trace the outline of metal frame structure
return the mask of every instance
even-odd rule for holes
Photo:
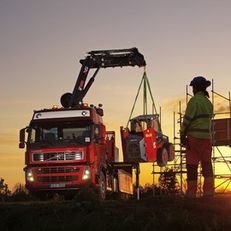
[[[219,193],[226,193],[228,188],[231,184],[231,143],[229,143],[229,146],[226,146],[226,150],[228,148],[229,153],[226,153],[226,151],[222,150],[223,145],[213,146],[213,158],[212,156],[213,163],[213,167],[214,171],[215,179],[221,181],[215,187]],[[227,101],[229,106],[228,107],[229,111],[220,112],[216,111],[215,107],[214,114],[214,118],[218,116],[222,116],[222,118],[229,118],[231,121],[231,96],[229,91],[228,98],[218,93],[214,90],[214,82],[212,79],[212,102],[214,106],[215,104],[215,96],[219,97]],[[221,164],[223,164],[223,166],[226,166],[226,170],[228,170],[229,174],[221,173],[216,173],[217,166]]]
[[[228,191],[229,186],[231,186],[231,144],[225,147],[230,153],[226,153],[223,149],[224,146],[218,145],[217,146],[213,145],[213,150],[212,159],[215,181],[215,187],[216,193],[226,193],[231,191]],[[178,112],[173,112],[173,141],[175,149],[175,159],[173,164],[169,164],[165,167],[172,168],[177,175],[178,176],[180,192],[182,195],[186,189],[186,167],[185,148],[180,144],[179,130],[184,116],[182,108],[182,103],[183,102],[179,101],[179,105]],[[218,93],[214,89],[214,82],[212,79],[212,88],[211,93],[212,97],[212,102],[214,106],[214,119],[219,116],[222,116],[222,118],[231,118],[231,98],[230,91],[228,98]],[[218,112],[216,108],[216,96],[221,98],[227,101],[229,106],[228,105],[229,111],[227,112]],[[198,192],[200,196],[202,193],[202,175],[201,166],[199,166],[198,173]],[[153,187],[155,182],[155,175],[159,175],[163,172],[164,168],[161,168],[160,171],[155,171],[155,163],[153,163],[153,170],[151,174],[153,175]],[[216,173],[218,166],[222,164],[226,167],[227,173]],[[188,86],[186,86],[186,97],[185,104],[186,106],[191,96],[188,90]]]

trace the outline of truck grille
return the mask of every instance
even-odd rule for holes
[[[82,160],[83,158],[83,153],[80,151],[74,152],[58,152],[40,153],[33,153],[33,161],[56,161],[73,160]]]
[[[77,167],[51,167],[49,168],[38,168],[37,172],[40,174],[44,174],[57,173],[65,173],[74,172],[78,172],[81,170]]]
[[[38,177],[38,181],[44,183],[59,182],[66,182],[75,181],[77,180],[77,176],[41,176],[43,177]]]

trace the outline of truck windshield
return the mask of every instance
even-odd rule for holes
[[[92,131],[90,124],[76,123],[67,123],[63,122],[63,123],[56,124],[58,123],[40,123],[32,124],[29,129],[28,132],[29,132],[28,137],[28,145],[51,146],[71,146],[79,144],[86,144],[91,142],[91,129]]]

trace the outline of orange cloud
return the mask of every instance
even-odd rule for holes
[[[12,143],[16,143],[16,138],[14,134],[5,132],[1,132],[3,133],[0,133],[0,138],[1,146],[3,145],[7,145],[11,144],[12,146]]]

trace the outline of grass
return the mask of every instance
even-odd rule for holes
[[[36,202],[0,203],[0,230],[8,231],[9,230],[37,230],[51,230],[62,231],[66,230],[70,231],[75,230],[106,230],[115,231],[130,230],[134,231],[165,230],[194,230],[201,231],[218,230],[216,231],[230,230],[231,224],[231,197],[222,196],[208,199],[201,198],[197,199],[186,199],[178,197],[157,197],[136,201],[132,200],[128,201],[107,201],[100,203],[95,203],[91,201],[58,201]]]

